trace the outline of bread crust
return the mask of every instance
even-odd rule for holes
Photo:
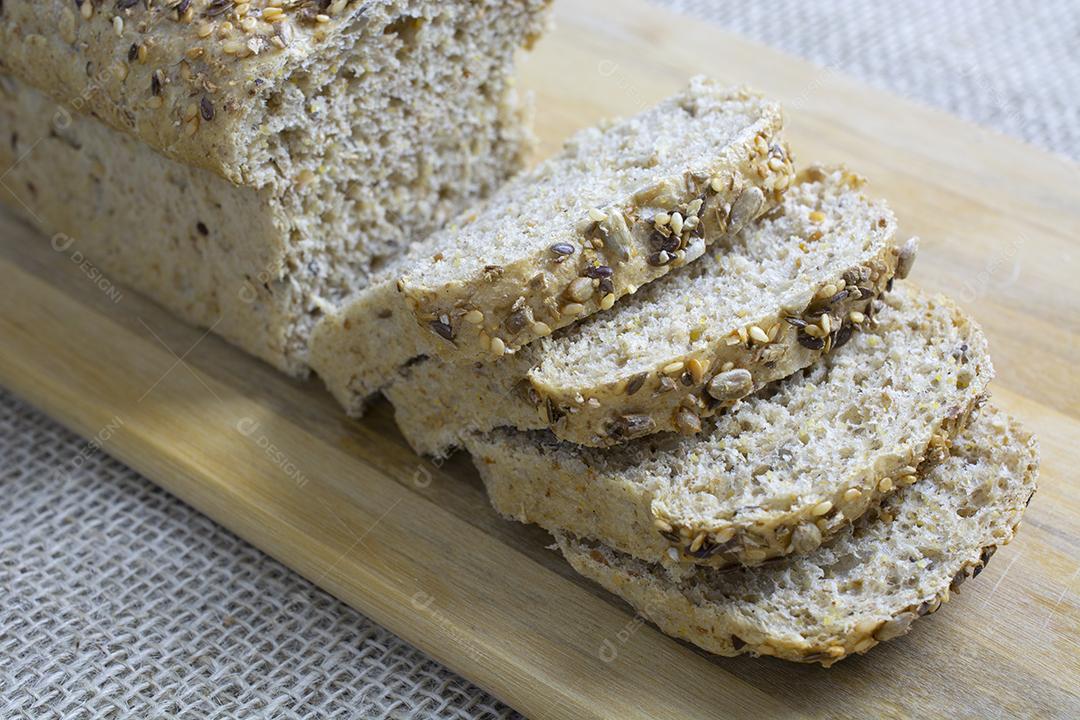
[[[240,21],[215,0],[191,0],[180,3],[158,2],[75,3],[70,0],[7,0],[0,15],[0,70],[11,73],[77,112],[90,114],[116,130],[129,134],[177,162],[209,170],[239,185],[253,182],[245,158],[246,123],[281,82],[329,43],[334,45],[356,16],[377,3],[370,0],[335,1],[319,12],[329,21],[318,22],[312,9],[285,13],[284,19],[271,24],[261,20],[259,12],[271,6],[267,0],[253,0],[248,17],[259,19],[253,32],[241,30]],[[229,19],[236,31],[223,38],[221,24]],[[198,115],[189,118],[187,109],[194,101]],[[194,121],[198,132],[185,132],[186,125]],[[287,46],[280,38],[289,35]]]

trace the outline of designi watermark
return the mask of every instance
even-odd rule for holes
[[[119,416],[113,416],[102,428],[81,447],[75,457],[64,464],[54,472],[54,477],[58,479],[68,479],[89,460],[101,452],[104,446],[124,425],[123,419]]]
[[[123,298],[123,292],[93,263],[80,251],[71,247],[75,244],[75,239],[65,234],[59,233],[52,236],[50,243],[51,247],[58,253],[65,254],[72,263],[76,265],[85,276],[115,304],[120,302]]]

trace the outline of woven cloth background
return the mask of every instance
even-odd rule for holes
[[[936,0],[835,0],[752,2],[741,0],[651,0],[696,17],[707,18],[754,40],[859,78],[872,85],[912,98],[1080,161],[1080,9],[1080,0]]]
[[[481,718],[514,716],[511,710],[109,458],[93,453],[78,465],[86,444],[10,395],[0,391],[0,717],[86,719],[140,717],[248,718]],[[730,29],[1075,158],[1080,157],[1080,5],[1071,0],[977,0],[894,3],[888,0],[779,0],[770,3],[694,0],[653,0],[691,14],[716,20]]]

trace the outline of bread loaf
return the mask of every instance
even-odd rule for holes
[[[604,314],[624,295],[700,257],[707,246],[774,206],[792,177],[790,157],[779,137],[781,118],[778,106],[752,94],[696,77],[685,90],[634,117],[581,131],[568,142],[562,152],[499,190],[481,210],[415,248],[377,284],[363,290],[347,307],[323,320],[315,332],[314,367],[351,414],[359,414],[367,397],[387,385],[401,367],[421,355],[443,356],[453,362],[501,357],[591,314]]]
[[[305,0],[301,2],[194,0],[179,2],[4,0],[0,13],[0,164],[5,170],[0,197],[50,235],[63,233],[107,274],[293,374],[306,372],[310,331],[318,319],[348,294],[367,284],[371,273],[492,190],[520,167],[530,142],[519,116],[511,75],[514,53],[545,28],[548,0],[413,2],[398,0]]]

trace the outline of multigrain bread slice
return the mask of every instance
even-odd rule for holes
[[[465,437],[465,444],[474,457],[494,507],[505,516],[601,541],[621,551],[674,568],[691,563],[721,567],[737,563],[756,564],[780,556],[811,551],[901,487],[914,482],[919,465],[942,456],[983,398],[993,373],[985,337],[972,320],[944,297],[930,297],[911,287],[899,286],[885,298],[873,324],[819,363],[742,401],[728,412],[707,422],[704,431],[693,438],[669,434],[641,439],[616,448],[587,449],[554,440],[549,433],[502,431]]]
[[[861,178],[843,169],[811,168],[788,191],[779,207],[738,235],[724,239],[692,265],[644,287],[612,309],[529,346],[512,357],[480,365],[453,365],[434,358],[411,366],[384,392],[394,404],[399,425],[417,452],[440,455],[469,433],[505,426],[524,430],[549,428],[560,439],[587,446],[608,446],[660,431],[699,432],[703,420],[764,385],[808,366],[823,354],[847,342],[876,296],[885,290],[894,274],[909,271],[916,247],[910,243],[899,249],[894,243],[896,220],[885,203],[865,197]]]
[[[757,568],[743,568],[727,572],[702,567],[686,578],[673,579],[661,568],[635,559],[597,543],[556,534],[559,547],[574,569],[620,596],[667,634],[687,640],[717,655],[767,655],[799,662],[819,662],[826,667],[853,653],[864,653],[876,644],[906,634],[916,618],[936,611],[967,578],[978,575],[998,547],[1010,542],[1035,491],[1039,458],[1036,439],[1006,414],[989,407],[956,442],[953,454],[918,482],[891,496],[876,515],[845,529],[833,542],[811,553]]]
[[[309,332],[324,311],[365,284],[370,273],[491,191],[520,167],[532,144],[512,88],[514,51],[532,42],[546,26],[548,0],[418,2],[411,0],[244,1],[5,0],[0,8],[0,160],[0,198],[42,229],[92,260],[102,271],[291,373],[305,372]]]
[[[618,298],[701,256],[705,247],[774,206],[793,178],[791,159],[779,135],[782,123],[779,106],[745,90],[720,86],[699,76],[680,93],[634,117],[582,131],[569,140],[562,152],[504,186],[481,208],[419,246],[385,272],[381,282],[363,290],[348,305],[319,323],[314,340],[314,367],[351,414],[361,413],[366,399],[388,383],[400,367],[420,355],[442,355],[454,360],[499,357],[584,317],[610,308]]]

